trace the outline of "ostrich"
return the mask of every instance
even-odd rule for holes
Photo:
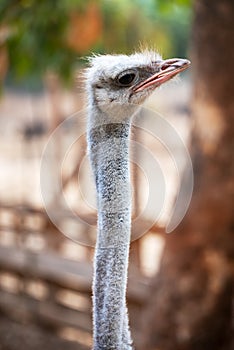
[[[88,149],[91,165],[95,180],[97,196],[98,216],[98,230],[94,261],[93,296],[93,350],[129,350],[133,348],[129,327],[126,303],[126,289],[131,226],[131,198],[129,160],[129,145],[131,120],[147,97],[159,86],[187,68],[190,63],[187,59],[171,59],[163,60],[156,52],[142,52],[129,55],[111,55],[95,56],[90,59],[90,65],[86,73],[86,88],[88,96],[88,112],[87,135]]]

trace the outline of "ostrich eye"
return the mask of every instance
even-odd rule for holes
[[[129,71],[131,72],[125,72],[120,74],[116,79],[117,83],[121,86],[127,87],[129,86],[136,80],[137,76],[137,72],[133,71]]]
[[[127,73],[129,74],[126,74],[119,78],[118,80],[121,85],[123,85],[127,86],[133,82],[135,78],[135,74],[131,73]]]

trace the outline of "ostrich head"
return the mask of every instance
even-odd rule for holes
[[[87,85],[87,90],[89,98],[89,106],[92,108],[96,107],[102,116],[101,120],[96,121],[97,123],[120,122],[127,120],[135,114],[139,107],[152,92],[159,86],[172,78],[182,71],[186,69],[190,63],[188,60],[175,58],[173,59],[162,60],[161,56],[154,52],[143,52],[130,55],[111,55],[95,56],[90,59],[91,67],[88,69],[86,77]]]

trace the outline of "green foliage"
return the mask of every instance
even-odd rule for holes
[[[60,1],[44,0],[40,1],[32,0],[23,0],[19,1],[9,0],[1,0],[0,7],[0,19],[1,27],[5,26],[9,28],[10,34],[7,43],[11,71],[11,75],[17,78],[22,78],[34,75],[42,77],[48,69],[55,71],[63,78],[68,78],[76,60],[77,54],[68,48],[65,38],[70,12],[75,5],[79,5],[80,1],[74,0],[70,2],[68,0]]]
[[[105,0],[101,1],[104,20],[104,28],[106,28],[103,34],[103,41],[99,48],[100,52],[131,52],[139,47],[139,44],[158,49],[165,57],[174,56],[185,56],[188,43],[191,19],[191,5],[189,0],[134,0],[130,1],[118,0]]]
[[[67,80],[71,77],[74,68],[78,63],[79,54],[85,55],[90,52],[82,52],[78,53],[67,43],[67,35],[71,13],[75,12],[85,15],[85,11],[91,1],[73,0],[61,0],[57,1],[49,0],[0,0],[0,30],[5,27],[9,29],[10,34],[5,44],[7,45],[10,65],[10,76],[17,79],[24,78],[43,77],[47,70],[56,71],[62,79]],[[131,52],[137,49],[140,44],[158,49],[164,57],[185,55],[188,41],[191,18],[191,5],[189,0],[100,0],[95,2],[100,7],[103,29],[101,37],[90,47],[90,51],[103,52]]]
[[[190,33],[191,17],[191,8],[189,0],[177,0],[171,1],[158,1],[159,11],[158,20],[163,28],[167,28],[169,38],[172,45],[171,48],[171,52],[169,52],[169,55],[174,55],[180,57],[185,56],[187,50]]]

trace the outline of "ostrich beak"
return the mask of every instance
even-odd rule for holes
[[[151,86],[157,87],[169,80],[175,76],[179,73],[187,69],[190,64],[190,61],[186,59],[182,59],[175,58],[171,59],[163,60],[160,64],[160,71],[156,73],[144,81],[134,87],[133,91],[136,92],[142,91],[147,88]]]

